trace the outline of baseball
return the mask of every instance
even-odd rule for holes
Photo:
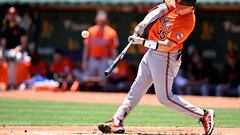
[[[83,30],[81,33],[81,35],[83,38],[87,38],[89,36],[89,32],[87,30]]]

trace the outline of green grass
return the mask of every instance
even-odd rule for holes
[[[114,113],[118,107],[118,105],[92,104],[84,103],[55,102],[41,101],[18,100],[10,99],[0,99],[0,125],[96,125],[101,122],[108,120]],[[131,126],[169,126],[173,127],[177,126],[184,127],[191,127],[202,126],[196,122],[197,120],[184,116],[179,113],[162,106],[138,106],[129,116],[126,121],[124,125]],[[216,116],[216,127],[240,127],[240,109],[219,109],[215,108]]]

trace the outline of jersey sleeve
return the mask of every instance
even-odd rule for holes
[[[165,3],[161,3],[163,4],[160,4],[149,11],[149,12],[140,24],[141,26],[142,24],[143,28],[145,28],[150,24],[155,21],[159,18],[160,18],[169,12],[167,5]]]

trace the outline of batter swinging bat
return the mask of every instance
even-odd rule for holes
[[[127,51],[132,44],[132,41],[130,41],[126,47],[124,49],[117,57],[116,59],[115,57],[115,59],[111,65],[106,69],[104,73],[106,77],[107,76],[108,77],[112,72],[120,61],[124,56]]]

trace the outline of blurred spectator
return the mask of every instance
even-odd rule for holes
[[[29,63],[29,58],[24,51],[27,45],[27,36],[25,30],[19,26],[20,20],[21,20],[15,8],[11,6],[8,10],[6,15],[3,21],[4,22],[4,26],[1,32],[0,37],[1,35],[0,48],[0,60],[7,60],[8,62],[8,66],[7,71],[8,69],[8,74],[6,77],[8,81],[8,85],[13,88],[15,87],[23,81],[29,78],[30,77],[29,68],[30,64]]]
[[[41,75],[42,76],[47,76],[48,72],[48,65],[46,61],[42,59],[41,60],[37,49],[36,48],[32,48],[34,49],[30,50],[31,62],[31,66],[30,70],[31,72],[31,76]]]
[[[240,96],[240,64],[237,53],[236,51],[228,51],[227,55],[226,56],[227,63],[224,65],[221,78],[221,84],[218,85],[216,89],[216,96],[221,96],[225,95],[230,96]]]
[[[104,85],[106,77],[104,75],[104,70],[107,68],[109,60],[115,58],[117,54],[116,48],[117,48],[119,43],[118,38],[116,31],[107,24],[108,22],[107,14],[105,11],[101,10],[97,12],[95,20],[96,24],[88,29],[89,33],[90,33],[89,37],[84,40],[84,47],[82,63],[82,68],[84,72],[85,72],[87,77],[98,77],[103,82],[102,85]]]
[[[215,67],[210,63],[208,62],[203,58],[201,50],[199,50],[195,48],[190,47],[187,52],[188,52],[186,57],[186,53],[183,58],[183,59],[187,60],[187,63],[183,64],[183,66],[179,72],[175,80],[175,92],[179,94],[185,94],[190,95],[199,94],[203,96],[209,96],[211,92],[209,91],[213,90],[219,81],[219,73]]]
[[[59,49],[56,49],[55,54],[54,52],[52,63],[51,61],[50,68],[51,78],[52,78],[57,81],[62,83],[66,83],[67,84],[67,88],[66,89],[70,88],[72,91],[76,91],[77,90],[79,86],[79,82],[76,79],[74,74],[74,70],[76,69],[74,62],[71,59],[64,55],[63,51]]]
[[[20,18],[15,8],[13,7],[11,7],[9,8],[4,20],[4,25],[5,25],[2,31],[1,36],[1,46],[10,51],[14,51],[17,52],[21,51],[25,49],[27,45],[27,37],[26,32],[19,24],[21,19]]]
[[[187,85],[187,94],[190,95],[195,94],[194,92],[198,93],[199,91],[202,96],[207,96],[210,94],[210,90],[214,89],[217,83],[218,83],[219,75],[219,74],[216,68],[210,63],[209,63],[203,58],[202,53],[200,50],[193,56],[192,61],[192,65],[189,70],[190,72],[189,81]]]
[[[66,56],[64,54],[62,50],[58,49],[56,49],[55,53],[53,55],[53,59],[50,66],[50,71],[52,74],[67,75],[71,73],[72,73],[72,72],[75,67],[75,66],[72,60]]]

